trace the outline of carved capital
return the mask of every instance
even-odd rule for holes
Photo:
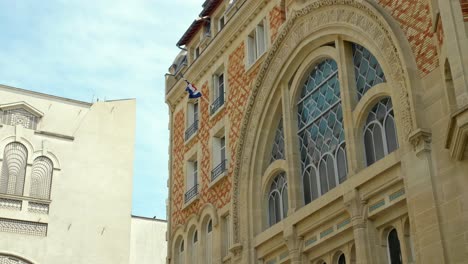
[[[235,259],[236,259],[240,258],[242,251],[243,247],[242,244],[238,243],[234,243],[236,244],[233,244],[229,250],[233,255]]]
[[[416,130],[410,134],[409,139],[410,142],[413,147],[413,149],[416,153],[417,156],[423,152],[427,152],[431,151],[431,148],[432,134],[430,131],[423,129],[418,129]]]

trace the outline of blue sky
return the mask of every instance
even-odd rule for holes
[[[130,98],[137,98],[137,122],[135,152],[135,163],[133,193],[133,214],[151,217],[165,218],[165,200],[167,196],[166,184],[168,176],[167,164],[168,158],[168,109],[164,101],[164,75],[179,51],[175,44],[201,10],[202,0],[92,0],[0,0],[0,83],[26,89],[89,102],[97,97],[103,100]]]

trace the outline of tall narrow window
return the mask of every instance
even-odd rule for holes
[[[219,32],[224,28],[225,24],[225,18],[226,17],[222,16],[219,18],[218,25],[218,32]]]
[[[365,127],[364,128],[364,141],[367,165],[368,166],[383,158],[383,157],[396,150],[398,147],[397,133],[395,125],[393,108],[391,98],[384,98],[375,105],[371,110],[368,115]]]
[[[7,145],[6,146],[4,151],[2,168],[0,182],[0,193],[15,195],[23,195],[24,184],[25,180],[26,167],[27,163],[27,150],[25,146],[18,142],[14,142]]]
[[[196,264],[198,263],[198,233],[196,229],[193,234],[192,241],[191,255],[189,259],[191,260],[191,263]]]
[[[225,173],[227,169],[226,148],[226,142],[224,134],[220,137],[214,137],[213,142],[213,168],[211,178],[212,181],[216,180],[219,177]]]
[[[338,259],[338,264],[346,264],[346,262],[345,255],[343,254],[341,254]]]
[[[198,193],[198,163],[195,158],[194,160],[188,162],[187,169],[186,187],[185,200],[186,203],[193,199]]]
[[[198,123],[199,115],[198,102],[188,103],[187,114],[187,128],[185,132],[185,140],[187,140],[191,138],[198,130]]]
[[[375,56],[371,52],[365,48],[357,44],[353,43],[352,45],[353,53],[353,60],[355,71],[355,76],[358,96],[358,100],[362,98],[366,92],[374,86],[380,83],[386,82],[385,76],[383,71]]]
[[[35,159],[33,163],[31,177],[31,181],[30,196],[35,198],[48,199],[50,198],[51,180],[52,180],[53,166],[52,161],[46,157],[42,156]]]
[[[185,262],[185,258],[184,249],[185,251],[184,245],[184,241],[182,240],[179,248],[178,261],[179,264],[184,264]]]
[[[288,199],[287,182],[286,173],[282,172],[276,176],[271,184],[268,199],[268,213],[269,225],[271,226],[279,222],[287,216],[288,208]]]
[[[259,57],[266,51],[267,39],[264,20],[263,22],[263,19],[256,27],[248,36],[247,42],[248,54],[248,61],[249,65],[253,64],[257,59]]]
[[[212,114],[216,113],[219,108],[224,105],[225,99],[224,75],[225,74],[221,73],[220,73],[213,76],[213,85],[214,83],[213,92],[213,102],[211,106],[211,114]]]
[[[392,229],[389,233],[388,238],[388,256],[389,264],[402,264],[402,260],[401,253],[400,243],[396,229]]]
[[[207,225],[206,230],[206,243],[205,247],[206,251],[206,264],[211,264],[212,262],[212,224],[212,220],[210,219]]]
[[[276,160],[285,159],[284,148],[284,138],[283,125],[283,121],[281,117],[278,124],[275,132],[275,136],[273,144],[270,162],[272,162]]]
[[[318,64],[307,77],[302,89],[297,105],[298,111],[298,124],[299,148],[301,155],[302,179],[304,191],[304,200],[305,204],[309,203],[344,181],[347,176],[347,169],[345,145],[345,136],[343,126],[343,118],[340,93],[340,85],[338,79],[338,68],[336,62],[330,59],[326,59]]]
[[[222,234],[224,235],[222,247],[222,256],[224,257],[228,255],[229,253],[229,249],[231,246],[231,241],[230,222],[230,217],[231,216],[227,215],[223,218],[223,230]]]

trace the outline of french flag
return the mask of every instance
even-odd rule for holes
[[[198,98],[202,96],[201,92],[191,83],[186,80],[187,86],[185,90],[189,93],[189,98],[191,99]]]

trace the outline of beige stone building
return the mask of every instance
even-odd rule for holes
[[[0,136],[0,154],[1,167],[0,180],[0,264],[46,264],[62,263],[129,264],[130,250],[133,160],[134,156],[135,126],[135,99],[87,103],[0,85],[0,111],[1,115]]]
[[[167,221],[159,219],[136,216],[132,216],[131,223],[130,253],[130,259],[129,264],[164,264],[167,256],[167,244],[165,238],[167,227]]]
[[[201,12],[177,43],[182,50],[166,76],[166,100],[169,107],[171,136],[168,217],[168,264],[192,263],[311,263],[315,264],[372,263],[468,263],[468,1],[462,0],[206,0]],[[200,99],[188,99],[183,76],[204,94]]]

